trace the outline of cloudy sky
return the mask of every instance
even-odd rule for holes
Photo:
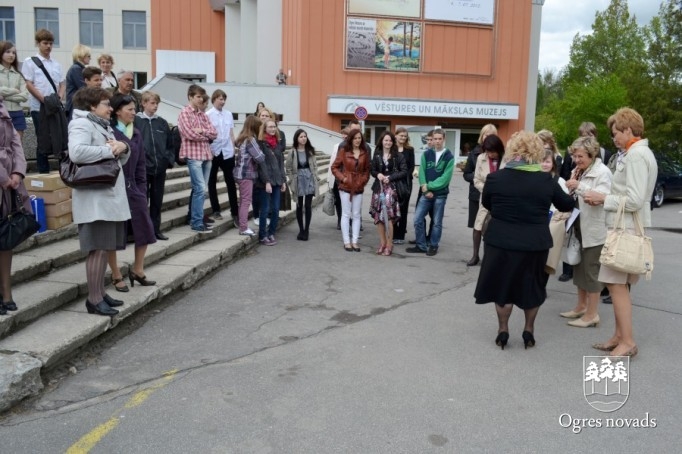
[[[576,33],[584,34],[589,33],[597,11],[604,11],[609,4],[610,0],[545,0],[542,13],[542,25],[539,64],[540,71],[547,69],[560,70],[568,63],[570,46]],[[661,0],[628,0],[628,7],[631,15],[635,15],[637,20],[640,25],[648,24],[652,17],[658,13]]]

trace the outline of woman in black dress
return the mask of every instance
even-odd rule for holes
[[[499,327],[495,343],[503,349],[509,339],[508,322],[514,304],[525,311],[525,326],[522,335],[526,348],[535,345],[534,323],[539,307],[546,299],[545,278],[545,264],[552,242],[548,222],[548,213],[552,203],[560,211],[570,211],[574,205],[574,199],[565,193],[549,173],[542,172],[539,164],[544,158],[543,143],[534,132],[521,131],[514,134],[508,142],[506,151],[509,161],[503,169],[488,176],[482,195],[482,205],[490,211],[491,217],[486,233],[485,252],[475,292],[476,304],[494,302],[498,319]]]

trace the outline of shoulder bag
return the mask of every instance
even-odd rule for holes
[[[63,152],[60,158],[60,176],[65,185],[72,188],[81,189],[96,189],[112,187],[115,185],[121,169],[116,159],[106,159],[92,163],[86,164],[75,164],[70,160],[67,152]]]
[[[625,197],[621,197],[615,220],[614,228],[608,231],[605,243],[601,251],[600,260],[601,264],[617,271],[630,274],[645,274],[649,281],[654,268],[654,256],[650,237],[644,235],[644,230],[637,211],[633,213],[635,232],[627,231],[624,226],[625,204]]]
[[[581,261],[581,244],[575,233],[575,225],[569,229],[569,231],[564,240],[562,251],[562,261],[569,265],[578,265]]]
[[[324,194],[323,207],[323,212],[329,216],[333,216],[336,214],[335,207],[335,197],[331,188]]]
[[[34,234],[40,229],[40,225],[36,220],[34,216],[25,209],[17,191],[13,189],[11,191],[11,203],[10,212],[7,217],[0,220],[0,250],[6,251],[11,250]]]

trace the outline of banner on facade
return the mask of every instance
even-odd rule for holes
[[[420,67],[421,41],[421,27],[419,22],[409,22],[348,17],[347,22],[346,55],[346,67],[352,69],[366,69],[400,71],[419,71]]]

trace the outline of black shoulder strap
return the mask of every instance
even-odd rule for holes
[[[58,91],[54,82],[41,60],[38,57],[35,56],[31,57],[32,61],[40,68],[45,75],[48,80],[53,88],[55,93],[56,93],[57,95]]]

